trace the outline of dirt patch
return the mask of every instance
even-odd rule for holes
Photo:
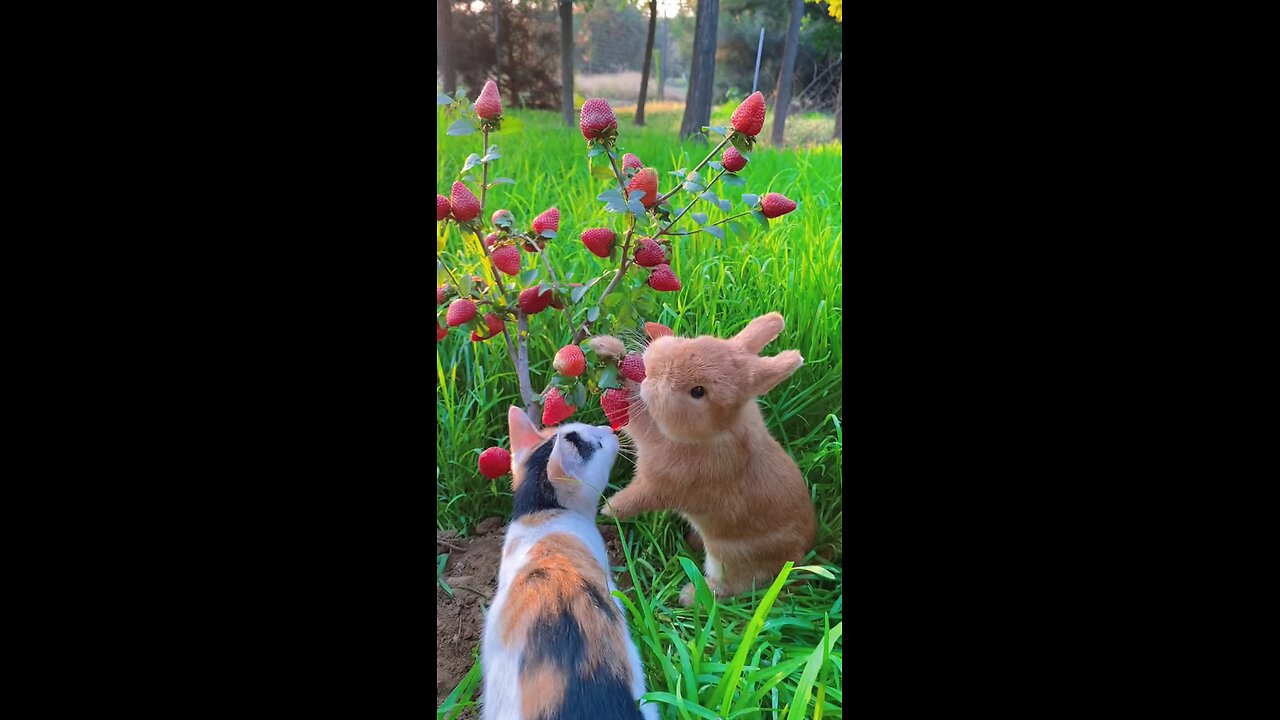
[[[484,617],[481,606],[487,609],[497,591],[497,580],[506,528],[502,518],[494,517],[481,521],[471,536],[459,539],[453,531],[437,533],[437,554],[449,554],[442,578],[453,590],[452,598],[437,582],[437,609],[436,618],[437,708],[462,680],[474,663],[472,653],[478,646],[483,635]],[[598,525],[604,539],[611,566],[625,566],[625,558],[616,528],[612,525]],[[632,585],[629,573],[615,573],[615,582],[621,590],[629,589]],[[462,717],[470,717],[467,710]]]

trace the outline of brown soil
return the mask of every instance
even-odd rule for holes
[[[437,555],[449,553],[442,578],[455,590],[451,598],[437,582],[437,609],[436,618],[437,708],[462,680],[475,662],[472,655],[479,645],[483,632],[484,620],[481,604],[487,609],[497,589],[496,585],[506,528],[502,518],[494,517],[481,521],[470,537],[461,538],[451,531],[437,534]],[[625,566],[625,558],[615,526],[598,525],[605,542],[611,565]],[[615,582],[623,591],[632,587],[629,573],[620,573],[615,575]],[[477,717],[468,710],[462,714],[462,718]]]

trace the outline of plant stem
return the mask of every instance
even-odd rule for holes
[[[528,333],[528,316],[521,310],[517,310],[517,324],[518,330],[516,346],[516,361],[515,365],[522,399],[526,406],[526,412],[533,420],[534,397],[529,372],[527,341]]]
[[[706,227],[716,226],[746,215],[750,214],[752,210],[748,210],[741,213],[723,219],[716,222],[693,231],[683,232],[663,233],[672,236],[684,236],[696,234],[705,231]]]
[[[460,289],[460,284],[452,270],[444,260],[442,256],[437,255],[438,262],[444,267],[449,277],[453,280],[455,289]]]
[[[690,172],[697,172],[708,162],[729,142],[735,131],[731,131],[708,155]],[[655,205],[659,205],[676,193],[684,186],[683,179],[677,186],[665,194],[660,196]]]
[[[671,234],[667,232],[701,199],[701,193],[691,202],[664,228],[653,237],[656,237],[666,234]],[[724,174],[725,170],[722,169],[705,187],[709,190],[712,185]]]
[[[481,214],[483,214],[487,189],[487,178],[488,162],[482,162],[482,178],[480,206],[481,206]],[[488,140],[488,129],[483,129],[483,145],[481,157],[487,156]]]

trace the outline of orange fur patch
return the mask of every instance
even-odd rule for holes
[[[521,695],[521,708],[523,717],[533,719],[558,715],[564,703],[564,696],[567,683],[567,678],[559,669],[547,664],[541,664],[526,672],[522,672],[519,680]]]

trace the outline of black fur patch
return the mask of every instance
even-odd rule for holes
[[[577,450],[584,461],[590,459],[597,449],[596,445],[583,439],[577,432],[570,432],[564,435],[564,439],[570,442]]]
[[[583,632],[577,622],[566,609],[554,615],[541,618],[530,631],[520,669],[521,674],[534,670],[547,663],[552,664],[567,680],[563,705],[550,715],[544,715],[539,720],[637,720],[642,718],[635,699],[631,698],[630,679],[616,677],[598,668],[597,672],[589,673],[585,670],[586,648]],[[609,648],[614,652],[625,652],[625,648]]]
[[[554,447],[555,438],[553,437],[533,451],[525,463],[525,477],[519,488],[515,491],[514,496],[512,520],[537,511],[564,508],[558,502],[547,472],[549,457]]]

